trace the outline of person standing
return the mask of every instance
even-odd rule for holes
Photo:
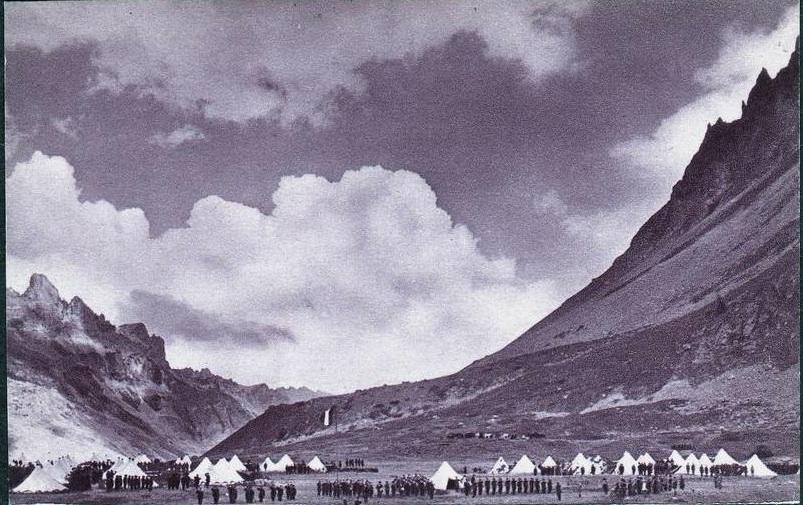
[[[557,482],[555,488],[555,490],[558,501],[561,501],[562,491],[560,482]]]
[[[203,501],[204,493],[199,487],[196,491],[196,496],[198,505],[201,505]]]
[[[217,486],[213,486],[211,492],[214,505],[219,503],[220,494],[220,490]]]

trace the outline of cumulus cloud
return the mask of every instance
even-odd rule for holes
[[[364,84],[354,70],[365,61],[403,57],[443,43],[459,31],[477,32],[488,44],[489,56],[520,60],[533,79],[574,68],[575,59],[572,21],[584,11],[585,3],[545,0],[538,2],[512,0],[490,4],[461,2],[268,2],[264,3],[242,2],[83,2],[79,5],[68,2],[13,4],[6,5],[5,40],[7,47],[17,44],[34,45],[48,50],[75,41],[92,41],[98,43],[98,64],[104,71],[97,85],[118,90],[130,84],[181,107],[196,108],[200,102],[209,116],[240,121],[266,116],[291,121],[303,115],[318,123],[325,119],[325,101],[339,86],[358,92]]]
[[[242,381],[309,386],[333,390],[426,377],[450,372],[504,345],[554,307],[559,300],[550,282],[526,282],[517,277],[515,261],[505,258],[488,258],[479,252],[474,235],[438,207],[436,195],[423,178],[413,172],[371,167],[346,172],[338,182],[311,175],[284,177],[271,197],[275,207],[271,214],[211,195],[195,203],[185,227],[169,230],[157,238],[150,237],[148,220],[140,209],[116,209],[106,201],[81,201],[71,165],[62,158],[36,153],[30,161],[18,164],[7,179],[7,269],[10,286],[21,288],[32,271],[46,272],[66,295],[80,294],[91,306],[122,323],[142,319],[176,334],[167,336],[169,358],[174,365],[206,366]],[[252,336],[268,328],[281,328],[294,338],[268,339],[225,337],[245,328],[253,329]],[[177,310],[174,327],[164,311],[150,315],[147,309],[156,299]],[[194,326],[205,336],[220,330],[220,339],[199,338],[186,328]],[[141,292],[150,293],[144,305]]]
[[[762,67],[766,67],[772,76],[788,63],[799,29],[799,6],[788,9],[776,27],[769,31],[746,32],[734,25],[723,32],[723,45],[718,58],[711,66],[694,71],[694,78],[704,91],[698,98],[661,121],[658,127],[650,134],[637,136],[616,145],[610,152],[612,156],[630,164],[635,172],[645,178],[654,180],[668,191],[672,184],[681,177],[686,166],[702,141],[708,123],[714,123],[719,116],[726,121],[736,120],[741,114],[741,101],[746,99]]]
[[[157,132],[148,139],[149,143],[157,145],[163,148],[174,148],[184,143],[203,140],[205,136],[202,131],[191,125],[185,125],[168,133]]]

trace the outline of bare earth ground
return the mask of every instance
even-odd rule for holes
[[[675,497],[670,493],[627,498],[625,503],[727,503],[800,502],[800,482],[797,474],[769,479],[745,478],[724,478],[723,489],[715,489],[711,478],[686,478],[686,489]],[[12,494],[9,501],[14,504],[47,504],[51,503],[68,504],[150,504],[197,503],[194,492],[169,491],[161,488],[149,493],[145,491],[110,493],[101,490],[79,493],[53,493],[33,495]],[[556,495],[519,495],[468,497],[455,493],[436,495],[433,500],[418,497],[402,498],[371,498],[368,503],[395,503],[406,504],[428,502],[435,504],[474,504],[497,503],[502,504],[557,503]],[[553,478],[553,482],[561,482],[563,489],[562,503],[616,503],[612,498],[603,494],[601,490],[602,476],[580,478],[562,476]],[[366,478],[374,482],[388,480],[397,475],[417,473],[432,475],[440,462],[387,462],[379,466],[379,473],[340,473],[340,479]],[[342,504],[342,499],[317,497],[316,484],[318,480],[329,479],[334,480],[335,474],[279,476],[275,477],[277,483],[294,482],[298,490],[298,499],[291,503]],[[212,503],[211,496],[207,491],[203,503]],[[578,497],[578,485],[583,482],[582,498]],[[610,485],[616,481],[616,476],[607,476]],[[242,488],[237,503],[244,503]],[[223,491],[220,502],[229,503]],[[454,464],[458,472],[462,465]],[[348,504],[353,504],[353,497]]]

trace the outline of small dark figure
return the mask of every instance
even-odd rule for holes
[[[560,483],[558,482],[555,487],[556,496],[559,502],[560,500],[561,502],[562,491]]]
[[[198,505],[201,505],[203,501],[204,494],[203,490],[199,489],[197,489],[196,492],[196,494]]]

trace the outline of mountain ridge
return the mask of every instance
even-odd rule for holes
[[[7,287],[6,296],[8,376],[9,380],[10,452],[21,450],[30,455],[57,457],[51,451],[62,450],[77,455],[101,447],[109,453],[130,455],[143,452],[160,458],[199,453],[275,403],[292,402],[311,398],[319,394],[306,388],[271,388],[264,384],[245,386],[214,374],[210,370],[172,369],[166,358],[164,339],[150,333],[143,323],[114,325],[101,314],[97,314],[77,296],[67,302],[61,298],[55,286],[43,274],[32,274],[28,288],[21,294]],[[67,412],[78,419],[74,423],[64,417]]]
[[[271,407],[208,452],[213,458],[233,451],[259,458],[267,450],[295,451],[302,455],[331,452],[419,458],[457,457],[548,451],[567,456],[581,449],[613,457],[625,443],[660,452],[680,443],[711,451],[726,442],[735,455],[746,457],[761,442],[782,453],[797,454],[799,435],[799,81],[799,51],[796,47],[788,65],[773,78],[762,70],[744,105],[742,117],[728,124],[720,120],[711,125],[667,203],[642,225],[629,247],[609,269],[510,344],[451,375],[430,380],[376,388],[289,405]],[[338,406],[340,432],[319,425],[319,415],[330,406]],[[465,439],[465,433],[528,434],[526,439]]]

